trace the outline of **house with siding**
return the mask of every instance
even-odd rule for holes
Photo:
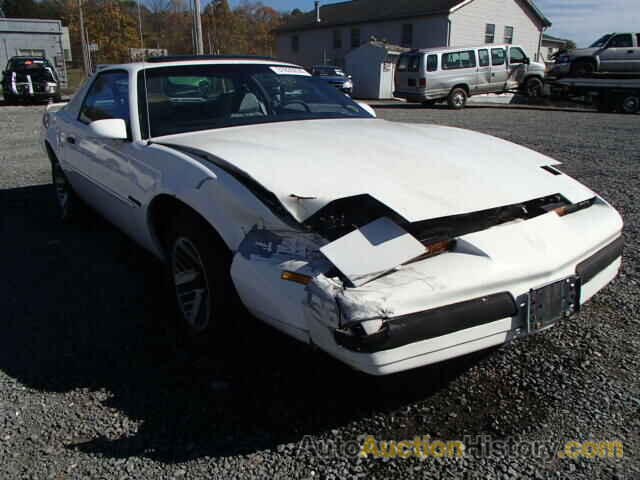
[[[292,16],[288,22],[276,30],[277,40],[277,56],[281,59],[306,66],[329,63],[344,66],[345,54],[371,39],[411,48],[427,48],[447,46],[511,43],[521,45],[531,58],[538,60],[544,30],[552,25],[532,0],[350,0],[344,2],[321,5],[317,1],[314,9],[306,13]]]

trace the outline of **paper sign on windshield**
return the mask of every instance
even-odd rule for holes
[[[294,75],[307,76],[311,76],[307,71],[301,68],[294,67],[280,66],[271,66],[270,69],[275,73],[279,75]]]

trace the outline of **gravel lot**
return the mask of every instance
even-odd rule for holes
[[[396,104],[376,107],[380,117],[398,121],[439,123],[478,130],[514,141],[564,161],[563,169],[605,196],[622,212],[626,223],[626,249],[622,275],[576,316],[544,334],[523,339],[496,350],[382,379],[363,376],[247,319],[241,335],[221,356],[226,359],[194,358],[172,348],[170,320],[159,280],[162,266],[99,218],[82,227],[65,227],[57,221],[47,161],[36,143],[42,107],[0,107],[0,201],[3,249],[0,288],[0,478],[64,479],[69,478],[341,478],[551,479],[640,479],[640,400],[639,329],[640,124],[637,116],[605,115],[590,112],[474,107],[461,112]],[[432,439],[457,440],[469,435],[485,446],[491,440],[541,442],[551,455],[529,455],[526,445],[515,452],[468,452],[463,459],[361,459],[340,454],[340,448],[364,435],[397,440],[429,435]],[[569,440],[621,440],[625,446],[623,459],[559,458],[554,454]]]

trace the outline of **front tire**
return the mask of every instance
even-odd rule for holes
[[[200,350],[224,340],[224,332],[233,319],[230,314],[235,303],[236,294],[230,277],[231,253],[213,229],[196,215],[188,212],[183,212],[173,219],[171,230],[166,241],[169,280],[173,290],[181,339],[187,348]]]
[[[571,65],[571,75],[578,77],[585,77],[591,75],[596,72],[596,66],[594,62],[588,61],[578,61]]]
[[[454,88],[450,93],[447,100],[448,106],[453,109],[458,110],[463,109],[466,105],[468,95],[465,89],[461,88]]]
[[[532,77],[527,79],[525,83],[525,90],[526,94],[530,97],[542,97],[544,92],[544,86],[543,81],[536,77]]]
[[[624,113],[630,114],[634,114],[640,112],[640,94],[629,94],[627,95],[621,95],[619,103],[619,110]]]
[[[86,206],[74,191],[66,175],[57,159],[51,158],[52,178],[52,182],[54,187],[60,218],[64,224],[75,223],[82,219],[86,216]]]

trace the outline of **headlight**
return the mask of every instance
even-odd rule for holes
[[[46,88],[46,91],[49,93],[55,93],[56,89],[56,84],[48,84]]]
[[[352,88],[353,86],[353,84],[351,80],[348,80],[343,83],[343,88]]]

